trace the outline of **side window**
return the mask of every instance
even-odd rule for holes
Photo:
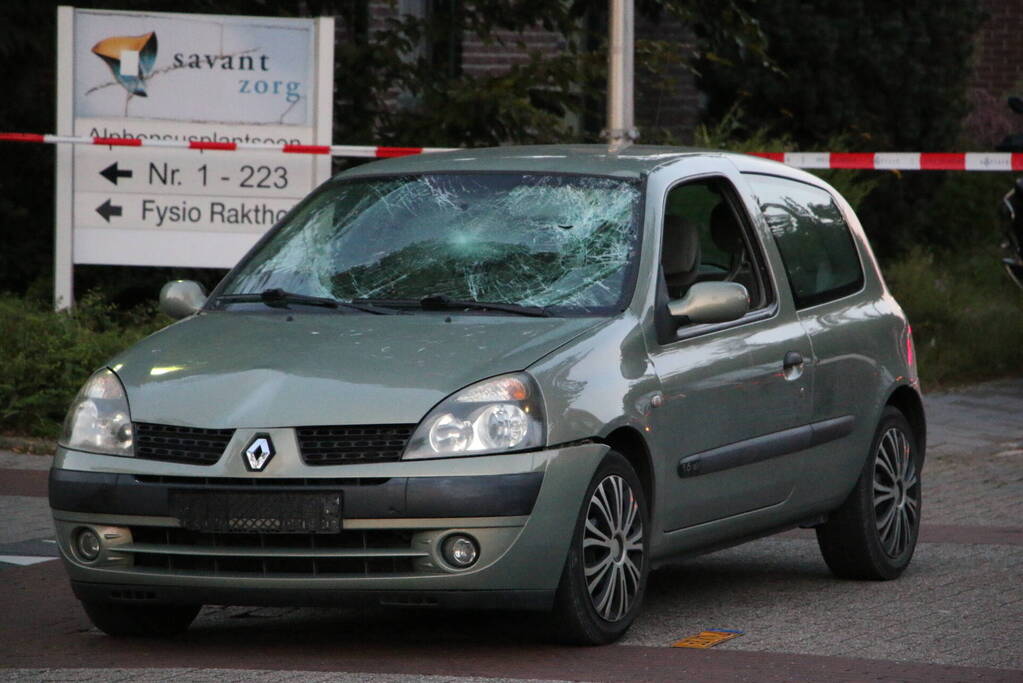
[[[728,182],[722,179],[707,179],[676,186],[669,191],[666,199],[661,262],[669,297],[673,299],[680,298],[692,283],[706,281],[733,281],[744,285],[750,296],[750,311],[762,309],[772,302],[770,288],[765,286],[758,250],[754,248],[747,221],[742,220],[736,209],[736,195]]]
[[[859,290],[863,284],[863,273],[858,254],[847,224],[840,210],[829,193],[806,183],[773,176],[749,174],[747,178],[752,186],[781,255],[797,308],[803,308],[836,299]]]

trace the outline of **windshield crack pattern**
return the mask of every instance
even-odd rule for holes
[[[244,292],[273,288],[348,301],[354,299],[413,299],[436,296],[539,307],[600,308],[618,306],[625,290],[627,271],[637,252],[640,191],[634,182],[602,177],[502,173],[498,174],[439,174],[333,183],[325,187],[241,267],[225,291]]]

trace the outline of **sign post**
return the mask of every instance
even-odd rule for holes
[[[631,143],[639,136],[634,124],[634,66],[634,0],[609,0],[610,23],[609,28],[607,115],[607,132],[610,149],[617,151]]]
[[[231,153],[152,147],[160,142],[263,143],[302,145],[330,144],[332,121],[333,18],[295,19],[91,10],[58,8],[58,134],[146,141],[146,147],[62,146],[58,150],[55,270],[55,306],[59,309],[73,304],[72,264],[230,267],[302,197],[330,176],[330,158],[262,152]]]

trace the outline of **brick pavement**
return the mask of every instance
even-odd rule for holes
[[[610,651],[615,659],[647,661],[649,679],[656,679],[674,640],[707,628],[740,628],[746,634],[700,654],[670,655],[674,672],[701,676],[716,671],[728,680],[781,680],[795,677],[840,680],[889,677],[898,680],[1023,680],[1023,466],[1023,380],[1006,380],[926,398],[929,426],[929,451],[924,473],[924,525],[915,560],[901,580],[881,583],[838,581],[827,572],[810,531],[793,532],[663,568],[652,575],[646,610],[622,644],[590,652]],[[370,650],[377,646],[413,656],[410,647],[456,641],[477,664],[464,669],[422,659],[422,674],[476,675],[560,678],[558,665],[529,667],[514,654],[527,658],[537,639],[534,622],[512,616],[428,614],[384,611],[206,608],[190,634],[226,646],[221,660],[211,654],[199,669],[150,669],[149,680],[167,680],[180,675],[201,680],[305,680],[303,664],[312,661],[301,645],[322,627],[343,634],[342,641]],[[0,656],[0,679],[37,680],[81,679],[94,672],[97,681],[137,677],[137,669],[25,669],[49,662],[59,667],[76,666],[71,651],[83,645],[80,629],[88,628],[63,585],[67,607],[60,618],[69,656],[33,660]],[[0,548],[42,549],[42,545],[9,545],[53,535],[45,498],[1,495],[27,485],[0,481]],[[243,648],[253,638],[285,639],[295,649],[290,661],[254,663],[259,672],[232,669],[231,649]],[[0,470],[46,469],[49,458],[0,452]],[[360,666],[381,675],[341,674],[364,680],[401,681],[412,673],[365,661]],[[480,669],[479,660],[510,643],[523,642],[526,650],[506,652],[506,668]],[[118,653],[124,648],[90,631],[85,647],[90,656]],[[588,668],[579,663],[565,671],[606,681],[616,668]],[[24,576],[59,576],[59,564],[0,571],[28,573]],[[147,660],[125,656],[109,661],[108,666],[147,666]],[[172,657],[150,663],[157,667],[178,666]]]
[[[0,496],[0,519],[5,520],[0,526],[0,544],[10,543],[39,538],[52,538],[54,533],[52,519],[47,500],[41,497],[19,496]]]
[[[695,621],[702,628],[745,629],[746,635],[717,646],[721,649],[772,651],[871,657],[899,660],[1023,669],[1023,379],[1008,379],[925,397],[928,426],[928,452],[924,470],[924,495],[922,539],[909,570],[898,581],[881,583],[837,581],[828,574],[810,530],[790,533],[699,558],[654,574],[645,613],[623,642],[653,644]]]
[[[0,519],[5,520],[0,526],[0,546],[23,541],[53,537],[53,523],[48,504],[45,498],[45,471],[49,469],[53,457],[13,453],[0,450]],[[14,488],[9,475],[19,473],[25,475],[39,474],[37,485],[31,487],[37,495],[9,495],[9,491]],[[19,494],[24,487],[23,482],[18,482]],[[0,566],[4,565],[0,558]],[[5,478],[2,473],[8,473]]]
[[[195,683],[258,683],[266,681],[300,681],[304,683],[349,683],[443,683],[454,680],[460,683],[509,683],[526,679],[491,678],[438,676],[404,675],[310,671],[297,671],[286,673],[275,670],[177,668],[153,670],[147,674],[136,669],[79,669],[15,669],[0,673],[0,680],[21,681],[73,681],[77,683],[121,681],[131,681],[135,683],[154,681],[186,680]],[[552,680],[529,679],[538,683],[560,683]]]
[[[717,646],[719,650],[744,650],[861,657],[942,664],[961,664],[1023,670],[1023,547],[921,543],[910,569],[897,582],[843,582],[832,577],[820,557],[815,540],[779,540],[765,540],[710,555],[654,573],[643,615],[626,637],[623,644],[666,645],[679,637],[705,629],[722,628],[744,630],[746,635]]]
[[[1023,380],[1003,380],[925,398],[929,426],[928,445],[928,461],[925,466],[926,483],[923,520],[928,523],[1003,526],[1023,526]]]

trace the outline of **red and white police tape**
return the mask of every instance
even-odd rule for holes
[[[134,147],[151,147],[225,151],[242,151],[240,150],[302,154],[325,155],[341,157],[387,158],[433,152],[450,151],[456,148],[431,148],[407,147],[285,144],[261,143],[165,140],[122,137],[94,137],[23,133],[0,133],[0,141],[8,141],[53,144],[71,144]]]
[[[997,171],[1023,171],[1023,153],[999,153],[977,152],[955,153],[920,153],[914,152],[878,153],[799,152],[771,153],[756,152],[751,155],[774,160],[799,168],[814,169],[914,170]]]
[[[954,153],[926,153],[908,152],[886,153],[792,152],[755,152],[751,155],[778,161],[794,167],[812,169],[915,170],[995,171],[1023,171],[1023,153],[1000,153],[978,152]],[[355,158],[385,158],[453,150],[457,148],[401,147],[341,145],[317,145],[167,140],[113,137],[62,136],[46,134],[18,133],[0,133],[0,141],[58,144],[77,144],[107,146],[178,148],[223,151],[237,151],[241,150],[322,155]]]

